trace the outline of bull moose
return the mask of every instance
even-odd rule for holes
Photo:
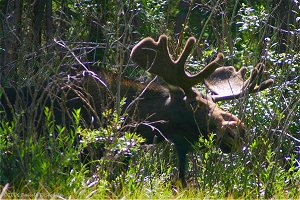
[[[132,61],[145,70],[162,78],[167,83],[142,83],[126,78],[122,78],[120,83],[121,89],[121,96],[126,97],[126,103],[122,110],[128,113],[125,123],[129,123],[133,120],[144,121],[130,128],[143,136],[148,143],[152,143],[155,136],[157,142],[168,140],[173,142],[177,151],[179,167],[179,178],[183,186],[186,186],[185,174],[186,154],[192,150],[192,145],[198,140],[201,135],[205,137],[212,132],[216,134],[216,144],[226,153],[236,151],[241,147],[245,133],[245,126],[241,120],[232,114],[223,110],[216,105],[217,101],[234,99],[266,89],[273,83],[272,79],[261,81],[264,69],[263,64],[259,64],[253,69],[249,78],[244,80],[246,69],[242,68],[237,72],[233,66],[222,66],[223,54],[219,53],[214,60],[195,75],[191,75],[185,71],[185,63],[192,50],[196,40],[192,37],[188,39],[183,51],[177,60],[173,60],[169,52],[167,36],[161,35],[157,41],[150,38],[145,38],[135,45],[130,56]],[[45,102],[40,105],[52,105],[57,121],[66,122],[69,117],[68,111],[77,108],[82,108],[83,112],[81,121],[88,126],[92,125],[97,128],[102,125],[101,118],[101,112],[103,112],[103,105],[107,104],[109,93],[115,92],[117,75],[103,69],[96,74],[88,70],[76,75],[70,74],[59,82],[47,82],[46,86],[36,95],[28,95],[34,88],[23,88],[19,92],[10,88],[4,88],[1,98],[1,105],[7,113],[11,113],[16,107],[16,97],[25,98],[26,107],[36,108],[36,102]],[[199,92],[194,86],[199,83],[203,83],[211,91],[211,95]]]

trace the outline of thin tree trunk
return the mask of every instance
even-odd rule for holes
[[[42,26],[42,22],[45,10],[45,0],[34,0],[32,4],[33,8],[32,24],[33,44],[33,48],[32,46],[33,51],[39,51],[41,44]]]
[[[18,58],[18,52],[21,42],[21,23],[22,13],[23,1],[21,0],[9,0],[7,1],[6,10],[4,16],[3,28],[4,36],[4,49],[5,51],[4,56],[3,67],[1,70],[1,76],[5,78],[9,75],[11,77],[15,75],[16,70],[12,70],[14,63]]]
[[[51,46],[51,45],[53,41],[54,32],[53,28],[52,7],[52,0],[47,0],[46,3],[46,27],[47,25],[46,34],[47,46]]]

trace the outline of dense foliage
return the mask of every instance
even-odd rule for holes
[[[57,124],[49,107],[42,108],[46,118],[42,134],[36,131],[32,122],[23,116],[29,111],[22,107],[14,113],[13,120],[8,120],[0,109],[0,192],[7,198],[68,198],[223,198],[227,197],[242,198],[299,198],[300,172],[300,102],[299,98],[300,40],[300,3],[296,0],[276,0],[258,1],[236,0],[223,1],[215,0],[178,0],[174,1],[152,0],[101,0],[77,1],[63,0],[21,1],[5,0],[0,2],[0,97],[4,87],[20,88],[33,85],[42,87],[45,80],[56,80],[60,68],[80,63],[91,62],[98,64],[90,70],[95,71],[102,67],[136,79],[144,79],[147,75],[137,70],[129,59],[130,51],[135,43],[146,36],[157,38],[160,34],[166,34],[172,38],[170,48],[174,57],[178,56],[184,42],[190,35],[197,38],[198,43],[188,64],[189,71],[196,71],[209,62],[217,52],[224,52],[227,64],[239,68],[245,65],[250,71],[257,62],[263,62],[267,67],[267,75],[275,79],[275,84],[266,91],[221,105],[240,117],[247,125],[247,143],[241,152],[229,155],[223,154],[213,144],[214,134],[208,139],[200,138],[193,154],[189,155],[188,178],[189,188],[183,189],[174,183],[177,177],[176,160],[172,144],[167,143],[150,146],[142,145],[144,139],[135,133],[122,132],[121,127],[126,114],[120,116],[119,109],[124,103],[125,99],[116,98],[115,109],[107,109],[102,116],[108,124],[100,129],[87,129],[78,122],[82,111],[78,110],[71,111],[74,123],[69,129],[61,124]],[[3,187],[9,182],[9,188]]]

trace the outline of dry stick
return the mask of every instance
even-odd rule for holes
[[[121,52],[119,50],[119,70],[117,84],[117,96],[116,100],[117,110],[117,121],[119,121],[119,118],[121,114],[121,109],[120,105],[121,97],[121,81],[123,68],[124,62],[124,53],[123,46],[125,46],[128,35],[130,25],[128,24],[126,19],[126,15],[124,13],[124,18],[125,28],[123,32],[119,38],[118,40],[122,38],[123,37]],[[132,16],[131,19],[127,20],[130,22],[132,22],[133,18]],[[117,17],[117,21],[119,22],[120,21],[119,17]],[[124,8],[124,4],[123,5],[122,3],[121,8]],[[119,16],[118,14],[117,16]],[[118,22],[117,24],[119,24]],[[117,31],[118,33],[118,30]]]
[[[213,15],[214,11],[219,3],[219,1],[218,1],[213,9],[210,14],[203,27],[199,37],[198,38],[196,46],[198,46],[200,41],[201,41],[202,38],[204,34],[205,30],[206,27],[208,23],[211,19],[212,15]]]
[[[58,41],[55,39],[54,38],[54,42],[60,46],[68,50],[76,60],[85,70],[86,71],[92,75],[94,79],[95,78],[98,81],[109,91],[109,89],[105,83],[92,71],[87,68],[79,59],[69,47],[62,41]]]
[[[289,117],[293,115],[293,112],[300,103],[300,99],[299,99],[290,107],[292,107],[290,110],[288,105],[286,109],[289,109],[289,113],[288,113],[285,121],[284,122],[284,126],[282,130],[276,130],[280,125],[280,121],[281,123],[283,119],[278,120],[276,127],[276,129],[273,129],[272,126],[273,126],[271,122],[268,129],[268,133],[273,132],[280,132],[281,134],[279,138],[280,142],[282,139],[283,135],[285,135],[290,138],[297,142],[300,142],[300,140],[285,132],[286,128],[287,130],[289,119],[291,118]],[[276,115],[276,112],[273,112],[273,115],[269,118],[274,119]],[[279,96],[282,96],[284,91],[283,89],[282,89],[279,94]],[[279,100],[277,104],[275,107],[276,107],[277,109],[280,102]],[[282,88],[286,87],[285,86],[284,84]],[[278,148],[277,146],[277,152],[278,150],[279,146]],[[286,111],[285,109],[284,112]]]
[[[120,100],[121,96],[120,92],[121,88],[121,76],[122,68],[124,60],[121,55],[123,53],[121,52],[120,51],[118,47],[117,49],[116,64],[117,62],[119,66],[118,69],[117,84],[116,104],[117,118],[117,122],[119,121],[120,113]],[[117,13],[116,14],[116,23],[114,24],[119,24],[120,20],[120,15]],[[119,34],[119,29],[118,25],[117,25],[116,31],[117,37]],[[122,35],[117,39],[118,42],[120,38],[121,40]],[[116,9],[116,12],[119,12],[121,10]],[[122,47],[121,50],[122,52]],[[123,6],[122,4],[121,6]]]
[[[223,15],[222,16],[222,24],[224,37],[227,39],[227,44],[229,48],[230,52],[230,56],[232,57],[233,53],[233,49],[232,38],[229,32],[230,24],[228,26],[227,19],[227,18],[225,14]],[[233,65],[233,59],[231,59],[231,65]]]
[[[9,184],[10,183],[6,183],[6,184],[2,190],[1,194],[0,195],[0,199],[3,199],[4,196],[8,190]]]
[[[232,25],[235,13],[236,10],[239,2],[239,0],[236,0],[232,13],[232,14],[229,25],[231,26]]]
[[[287,136],[293,139],[297,142],[299,142],[300,140],[286,133],[286,131],[288,128],[289,122],[291,121],[289,121],[292,117],[297,111],[296,110],[297,108],[300,104],[300,99],[298,99],[294,104],[294,105],[290,106],[293,108],[286,108],[290,111],[289,112],[285,118],[284,125],[283,130],[282,128],[282,133]],[[277,124],[277,126],[278,128],[281,121],[280,119]],[[277,151],[279,147],[280,146],[277,146]],[[282,140],[282,137],[279,138]]]
[[[296,110],[297,107],[300,103],[300,99],[299,99],[293,104],[291,109],[290,109],[285,121],[284,122],[284,126],[282,132],[280,129],[281,134],[279,138],[280,141],[282,141],[284,135],[285,135],[293,139],[297,142],[300,142],[300,140],[299,140],[292,136],[286,133],[286,129],[288,128],[289,121],[291,116],[295,113],[294,110]],[[268,180],[268,185],[272,182],[274,181],[274,175],[273,175],[275,170],[275,166],[273,165],[272,164],[271,173],[271,179]],[[280,145],[276,145],[278,146],[274,149],[274,152],[278,152],[280,147]],[[278,125],[279,127],[279,123],[282,121],[280,120],[279,119],[277,127]]]
[[[14,113],[14,108],[9,99],[8,96],[5,91],[3,87],[0,85],[0,89],[4,92],[0,95],[3,95],[5,99],[6,103],[7,101],[7,105],[9,108],[11,113]]]
[[[263,23],[268,26],[274,29],[279,30],[281,31],[282,30],[278,28],[267,23],[268,22],[270,17],[272,17],[273,14],[281,4],[283,0],[280,0],[279,4],[278,2],[277,4],[271,13],[269,14],[267,20],[268,18],[267,22],[262,21],[262,23]],[[263,43],[261,42],[266,38],[262,37],[261,37],[260,41],[257,43],[259,44]],[[266,32],[266,27],[264,30],[263,36],[264,36]],[[285,32],[284,30],[283,32]],[[286,32],[288,32],[287,30]]]
[[[180,54],[180,52],[182,44],[184,33],[186,29],[186,25],[187,27],[189,17],[190,17],[193,4],[193,0],[192,0],[190,4],[190,6],[187,14],[181,31],[179,35],[178,44],[176,48],[175,53],[176,59],[174,60],[178,60],[177,59]]]

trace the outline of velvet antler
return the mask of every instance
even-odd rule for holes
[[[214,93],[213,97],[215,101],[225,100],[237,98],[246,93],[254,93],[266,89],[275,82],[271,79],[261,82],[262,77],[264,72],[264,65],[260,62],[252,71],[250,76],[246,81],[245,78],[246,68],[242,68],[237,72],[234,67],[230,66],[225,67],[221,67],[217,69],[208,77],[204,81],[205,85]]]
[[[195,38],[191,37],[187,40],[186,44],[182,53],[179,58],[175,62],[171,57],[168,47],[168,41],[167,36],[161,35],[157,42],[150,38],[146,38],[139,42],[133,49],[131,53],[131,59],[135,62],[141,67],[147,70],[151,73],[155,74],[162,77],[167,83],[177,86],[181,87],[185,91],[190,91],[192,87],[198,83],[202,82],[221,65],[221,63],[224,57],[223,54],[219,53],[216,59],[209,64],[203,69],[195,75],[188,74],[185,70],[185,63],[196,41]]]

